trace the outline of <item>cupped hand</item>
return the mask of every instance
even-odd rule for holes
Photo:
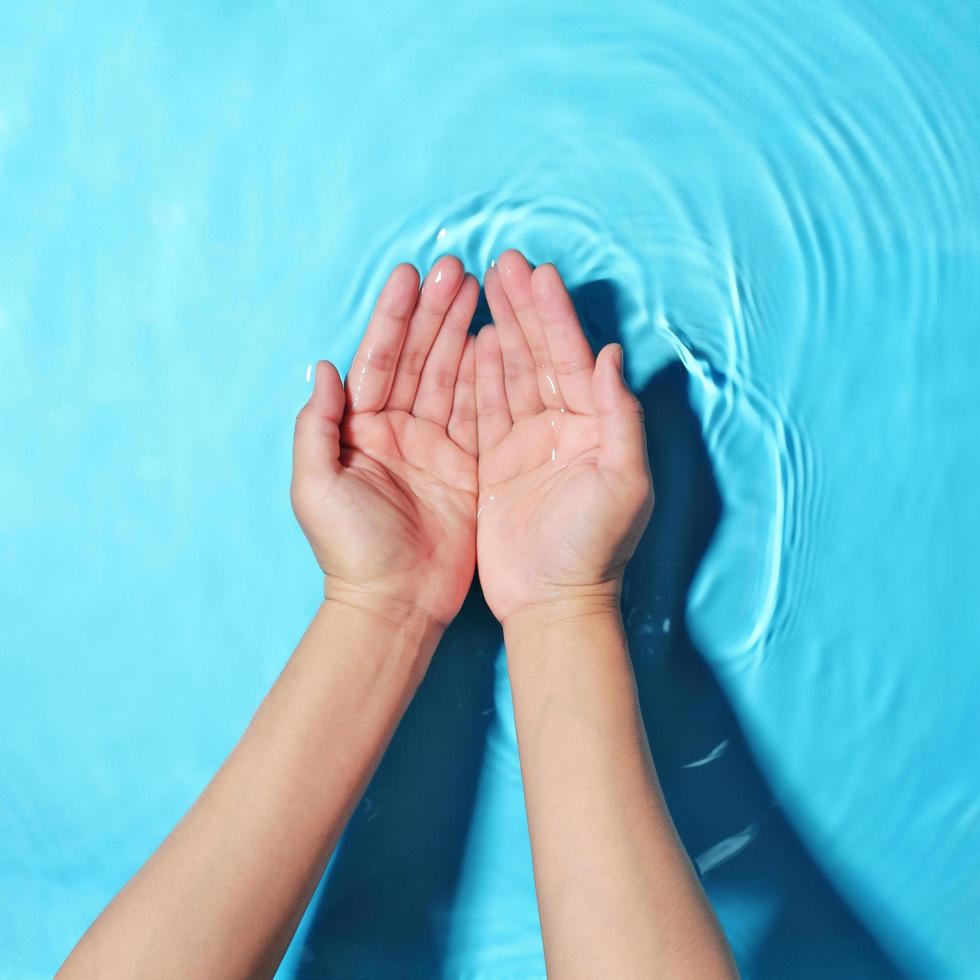
[[[653,501],[641,407],[622,377],[622,347],[608,344],[595,359],[562,280],[552,264],[533,269],[519,252],[508,250],[486,274],[484,285],[494,324],[481,329],[476,342],[476,396],[478,421],[479,485],[477,548],[480,580],[488,605],[502,623],[521,610],[618,601],[624,567],[633,553],[652,510]]]
[[[405,610],[417,611],[440,624],[449,623],[462,603],[474,575],[477,484],[477,442],[474,379],[474,338],[466,336],[479,294],[479,286],[455,258],[445,257],[433,266],[420,293],[418,272],[410,265],[398,265],[384,286],[344,385],[332,363],[318,362],[313,393],[296,420],[291,500],[297,517],[326,576],[325,595],[399,614]]]

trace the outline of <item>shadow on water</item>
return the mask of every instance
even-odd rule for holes
[[[704,882],[724,917],[724,896],[730,896],[736,921],[751,907],[752,919],[745,932],[761,938],[748,949],[732,934],[742,967],[754,978],[901,977],[906,975],[876,941],[836,891],[778,806],[721,686],[688,635],[685,619],[689,590],[720,520],[722,502],[699,422],[689,401],[687,372],[676,361],[654,375],[637,394],[645,410],[648,446],[657,499],[650,525],[628,569],[624,592],[624,610],[644,721],[671,813],[688,853],[707,867]],[[584,285],[573,297],[595,348],[619,338],[615,288],[606,280]],[[722,746],[714,760],[692,767],[691,763],[707,759]]]
[[[628,571],[624,604],[642,711],[670,810],[688,852],[706,867],[705,884],[724,917],[730,900],[733,934],[745,919],[746,942],[732,934],[742,968],[752,978],[870,978],[906,976],[839,895],[778,806],[719,683],[684,627],[688,592],[720,519],[721,500],[698,420],[690,406],[686,371],[676,362],[654,375],[638,394],[645,408],[651,466],[656,478],[657,502],[651,524]],[[300,977],[430,977],[439,975],[444,926],[451,909],[468,830],[493,702],[493,665],[501,634],[475,585],[461,613],[446,634],[429,671],[350,824],[324,884],[296,975]],[[620,338],[615,288],[606,280],[579,287],[572,295],[595,347]],[[490,320],[483,296],[474,323]],[[691,768],[723,746],[712,761]]]
[[[446,921],[453,903],[493,706],[493,666],[502,641],[499,628],[475,583],[460,613],[444,635],[425,678],[402,721],[362,801],[349,824],[325,881],[295,976],[305,978],[439,977]]]

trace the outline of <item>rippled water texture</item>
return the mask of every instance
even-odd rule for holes
[[[451,250],[477,271],[508,245],[560,266],[597,344],[618,337],[648,416],[659,508],[629,577],[626,607],[643,708],[672,811],[749,977],[980,976],[980,670],[977,374],[980,358],[980,10],[975,2],[510,3],[489,4],[328,4],[324,10],[255,4],[6,4],[0,15],[0,702],[0,972],[13,977],[48,976],[92,917],[190,803],[236,738],[315,608],[320,582],[288,507],[291,418],[307,394],[306,365],[320,355],[348,364],[375,291],[397,259],[425,265]],[[283,975],[533,977],[544,973],[509,695],[498,632],[475,600],[447,639],[303,925]]]

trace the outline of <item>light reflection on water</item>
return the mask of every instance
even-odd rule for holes
[[[267,687],[315,601],[318,583],[287,508],[288,441],[306,366],[320,356],[348,362],[378,286],[397,260],[426,266],[449,250],[479,274],[507,246],[563,270],[595,343],[619,339],[648,419],[659,505],[627,583],[626,612],[645,717],[677,823],[749,976],[965,974],[980,958],[970,913],[980,892],[977,617],[969,610],[979,584],[975,367],[980,361],[980,50],[976,4],[875,3],[509,4],[296,10],[188,5],[126,11],[67,4],[0,14],[0,558],[7,800],[0,821],[10,914],[0,931],[14,973],[50,972],[82,928],[199,790]],[[354,824],[285,971],[528,976],[542,969],[516,752],[498,633],[475,602],[463,614]]]

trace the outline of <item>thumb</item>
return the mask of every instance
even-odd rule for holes
[[[299,413],[296,420],[293,456],[293,473],[294,483],[335,475],[341,471],[340,456],[340,423],[345,409],[345,396],[342,382],[335,366],[327,361],[319,361],[315,366],[314,387],[309,400]]]
[[[592,380],[593,397],[599,421],[600,464],[621,476],[639,483],[649,483],[649,469],[642,407],[627,385],[623,371],[623,348],[618,344],[609,344],[602,349],[597,358]]]

